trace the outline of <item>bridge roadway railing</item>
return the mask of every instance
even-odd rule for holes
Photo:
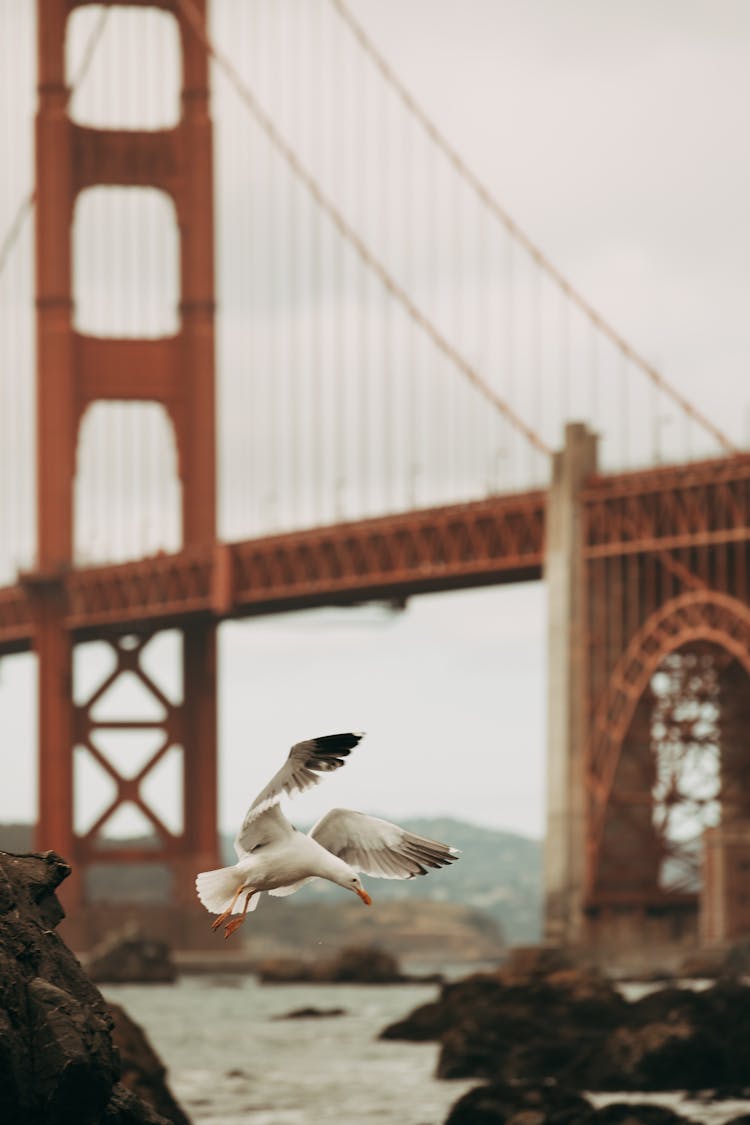
[[[26,575],[15,585],[0,589],[0,655],[31,649],[34,630],[30,589],[36,582],[55,582],[64,588],[67,624],[76,641],[110,630],[120,632],[137,625],[158,628],[177,625],[192,618],[224,619],[375,599],[388,599],[447,589],[540,579],[544,564],[546,491],[539,490],[235,542],[196,547],[173,554],[160,553],[133,562],[72,570],[60,576]],[[657,551],[661,554],[733,543],[750,538],[750,455],[742,454],[727,458],[592,478],[584,491],[586,558],[592,559]],[[673,554],[673,567],[680,567],[679,554]]]
[[[61,575],[28,574],[16,586],[0,589],[0,655],[32,648],[34,630],[31,591],[39,583],[60,587],[66,608],[65,621],[75,640],[83,640],[110,630],[120,633],[136,626],[156,629],[178,625],[195,618],[222,619],[367,600],[399,598],[417,593],[541,578],[543,564],[545,491],[537,491],[485,500],[237,542],[190,548],[175,554],[158,554],[129,563],[73,570]]]

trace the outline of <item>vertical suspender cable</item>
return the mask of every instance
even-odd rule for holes
[[[592,422],[593,429],[597,431],[599,427],[599,406],[598,385],[599,363],[598,335],[591,325],[588,329],[589,337],[589,395],[590,399],[589,412]]]
[[[622,464],[628,464],[629,444],[629,414],[628,361],[624,354],[620,352],[619,357],[620,385],[620,419],[622,451]]]
[[[288,304],[291,311],[292,327],[288,334],[288,387],[289,391],[287,441],[289,462],[290,516],[297,526],[302,522],[300,465],[302,436],[301,417],[301,376],[299,328],[303,303],[303,290],[300,284],[301,268],[301,248],[297,184],[293,177],[287,176],[287,286]],[[300,78],[304,61],[302,53],[303,40],[298,22],[295,22],[295,32],[288,46],[288,54],[294,56],[291,71],[291,90],[289,101],[290,134],[300,137]]]
[[[347,459],[347,374],[345,361],[347,329],[346,322],[348,309],[343,238],[339,231],[332,227],[332,273],[331,296],[332,339],[333,353],[331,359],[333,392],[331,399],[333,413],[332,458],[332,476],[334,503],[334,516],[338,521],[343,518],[345,510],[346,471]],[[338,104],[342,104],[344,91],[335,79],[346,72],[340,65],[340,56],[335,39],[336,26],[329,15],[327,23],[328,118],[331,142],[338,132],[335,121]],[[328,150],[331,155],[332,173],[338,178],[342,197],[346,194],[346,166],[339,161],[340,151],[332,142]]]
[[[358,499],[362,511],[367,513],[371,494],[369,485],[370,469],[371,427],[372,422],[369,401],[370,364],[369,309],[369,274],[363,262],[355,260],[357,282],[358,324],[359,349],[357,358],[359,391],[359,423],[358,427],[360,451],[359,462],[360,486]],[[360,69],[356,95],[359,119],[362,123],[361,133],[355,138],[362,144],[362,151],[355,163],[356,204],[355,213],[360,229],[364,229],[368,210],[369,130],[367,116],[368,112],[367,81],[369,66],[366,62]]]
[[[282,443],[280,439],[280,309],[281,305],[279,255],[278,251],[280,230],[279,225],[278,188],[279,170],[277,166],[277,154],[269,144],[267,148],[267,163],[269,184],[267,226],[265,236],[268,242],[268,257],[267,270],[269,339],[267,381],[267,461],[268,483],[266,498],[268,527],[278,529],[279,508],[281,485]],[[273,11],[268,22],[268,38],[269,72],[272,79],[278,75],[280,61],[276,30],[276,18],[279,11]],[[269,89],[269,103],[273,102],[273,89]]]
[[[393,501],[395,436],[393,432],[395,419],[394,400],[393,342],[393,326],[391,296],[385,289],[381,289],[382,327],[382,348],[381,359],[383,404],[381,424],[382,428],[383,484],[382,502],[387,511]],[[381,85],[378,105],[379,109],[377,136],[378,140],[378,164],[380,171],[380,198],[378,212],[381,234],[380,243],[382,258],[388,263],[392,244],[390,229],[390,195],[389,186],[390,165],[387,92]]]
[[[452,321],[451,329],[455,348],[461,350],[462,310],[461,246],[461,216],[459,186],[459,180],[454,175],[450,182],[450,193],[447,205],[450,209],[449,224],[452,236],[450,240],[448,252],[448,269],[446,277],[446,286],[450,293],[448,315]],[[458,500],[461,474],[461,447],[462,427],[465,420],[465,388],[459,385],[457,380],[452,380],[451,395],[450,441],[452,452],[452,485],[454,496]]]
[[[563,293],[558,289],[558,305],[562,319],[561,330],[561,343],[560,350],[561,362],[560,401],[562,418],[563,422],[570,417],[571,401],[571,309],[570,302],[565,299]]]
[[[515,277],[514,244],[511,235],[506,232],[505,279],[505,309],[504,374],[502,386],[502,393],[505,400],[512,404],[515,396],[515,366],[516,362],[515,319],[516,315],[515,300]],[[507,443],[505,453],[506,471],[508,475],[508,485],[514,478],[515,473],[514,444],[515,435],[511,430],[505,439]],[[499,467],[503,449],[499,449],[497,458]],[[505,431],[504,424],[501,429]]]
[[[311,436],[313,501],[312,514],[319,522],[324,518],[323,497],[323,456],[324,436],[322,430],[324,418],[322,396],[323,380],[322,376],[323,354],[321,325],[323,274],[321,235],[322,218],[315,206],[314,200],[310,199],[311,233],[312,242],[311,263],[311,337],[312,378],[311,382],[312,404],[311,414],[312,424]],[[320,60],[321,29],[320,25],[321,11],[317,3],[314,7],[312,46],[315,59]]]
[[[493,371],[492,324],[492,274],[490,266],[491,256],[487,217],[485,209],[476,209],[476,218],[475,231],[477,243],[476,250],[478,266],[477,275],[478,290],[475,302],[475,318],[474,329],[480,361],[484,369],[489,372]],[[485,481],[485,488],[488,495],[494,491],[492,456],[494,451],[494,438],[496,426],[496,418],[491,413],[483,411],[485,428],[484,438],[481,451]]]
[[[247,362],[243,369],[248,417],[248,427],[251,438],[247,455],[248,477],[247,483],[249,526],[251,534],[258,534],[262,526],[263,451],[262,430],[262,389],[266,376],[262,332],[266,327],[263,318],[267,306],[263,299],[262,273],[264,244],[263,239],[264,226],[261,211],[265,198],[263,175],[262,147],[266,142],[257,129],[249,133],[247,153],[242,166],[243,179],[249,198],[249,252],[246,257],[248,300],[251,313]],[[259,39],[261,32],[260,5],[255,5],[253,10],[257,23],[250,23],[247,45]],[[228,138],[227,145],[234,153],[236,149],[233,138]],[[224,86],[229,91],[229,82]]]
[[[419,470],[419,434],[418,395],[419,377],[416,332],[413,322],[407,321],[405,325],[406,338],[405,345],[405,365],[404,376],[407,384],[406,423],[404,430],[404,464],[408,474],[406,500],[411,507],[417,506],[417,482]],[[404,177],[403,235],[400,241],[403,255],[405,284],[408,290],[414,292],[416,288],[415,280],[419,270],[415,266],[415,252],[419,250],[418,243],[414,236],[415,215],[414,200],[415,189],[414,152],[410,119],[402,115],[401,121]]]
[[[540,267],[536,262],[532,262],[531,305],[531,313],[530,322],[532,326],[531,354],[532,374],[532,416],[534,429],[541,433],[543,420],[543,305],[543,279]],[[527,446],[530,477],[533,481],[535,462],[535,452],[532,447]]]
[[[428,270],[425,301],[429,316],[436,322],[439,315],[440,262],[438,233],[439,229],[438,204],[439,170],[437,150],[429,144],[429,139],[425,137],[426,155],[425,167],[429,169],[425,205]],[[445,454],[445,446],[443,440],[443,419],[440,413],[441,394],[435,393],[434,386],[426,391],[429,413],[426,419],[426,432],[432,437],[426,444],[427,461],[433,465],[433,472],[440,480]],[[438,357],[435,366],[440,375],[437,386],[442,388],[442,357]]]

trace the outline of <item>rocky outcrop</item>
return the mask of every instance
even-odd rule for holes
[[[0,852],[0,1120],[5,1125],[169,1125],[169,1121],[120,1084],[120,1059],[112,1038],[113,1019],[103,998],[54,929],[64,915],[54,891],[71,870],[62,858],[51,852],[18,856]]]
[[[93,949],[87,963],[87,971],[91,979],[99,983],[174,983],[178,974],[167,943],[147,936],[136,926],[129,926],[123,930],[107,935],[103,941]]]
[[[403,974],[395,957],[379,948],[370,946],[345,948],[332,957],[313,962],[305,959],[291,958],[268,958],[257,963],[254,970],[262,983],[355,983],[372,984],[439,983],[442,979],[439,975],[423,976],[412,976]]]
[[[502,1082],[474,1088],[455,1103],[444,1125],[688,1125],[689,1120],[668,1109],[654,1105],[617,1103],[595,1110],[586,1099],[578,1094],[550,1084],[539,1086],[510,1086]]]
[[[441,1046],[437,1074],[444,1078],[478,1077],[505,1084],[554,1082],[573,1090],[617,1091],[716,1090],[723,1094],[743,1094],[750,1081],[750,989],[737,981],[723,980],[704,991],[665,987],[629,1004],[596,969],[548,966],[532,965],[524,977],[518,965],[505,972],[482,974],[444,986],[438,1000],[420,1008],[404,1020],[385,1029],[381,1036],[390,1039],[439,1039]]]

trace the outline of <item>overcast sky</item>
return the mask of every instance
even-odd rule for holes
[[[748,277],[750,266],[750,166],[746,120],[750,94],[750,9],[744,2],[546,0],[351,0],[351,8],[395,70],[468,163],[529,235],[614,326],[741,444],[747,445],[750,428]],[[541,836],[544,824],[545,664],[545,603],[542,585],[416,598],[398,615],[371,607],[226,625],[221,633],[221,822],[231,830],[294,739],[338,729],[365,729],[369,736],[347,768],[298,804],[298,819],[310,820],[335,802],[387,815],[447,814]],[[13,755],[33,737],[32,659],[18,658],[0,665],[0,711],[5,745]],[[29,756],[0,789],[0,819],[32,818],[33,762]],[[87,781],[89,816],[97,785]]]

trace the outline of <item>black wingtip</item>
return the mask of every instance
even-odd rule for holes
[[[350,752],[361,740],[364,736],[364,732],[347,732],[317,737],[312,740],[316,751],[325,755],[347,756]]]

